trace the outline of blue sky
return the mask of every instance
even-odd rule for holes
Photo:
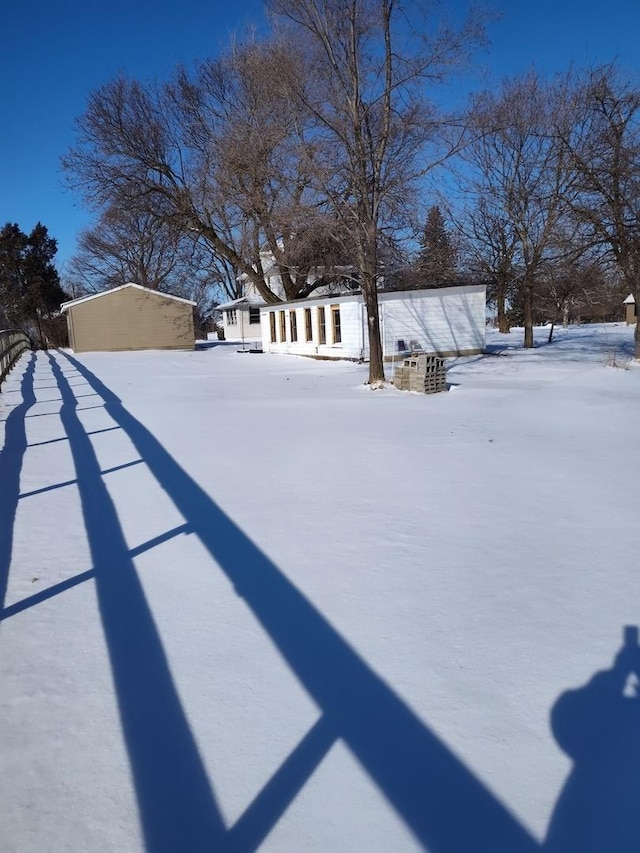
[[[27,232],[40,220],[59,243],[58,268],[74,253],[78,233],[91,222],[78,199],[63,187],[58,161],[74,140],[74,120],[83,113],[89,93],[120,72],[142,79],[154,79],[169,75],[177,63],[215,55],[233,34],[261,16],[260,0],[238,0],[233,6],[216,0],[113,0],[100,6],[78,0],[34,1],[24,7],[11,2],[3,11],[0,32],[0,95],[3,117],[0,127],[0,224],[16,222]],[[578,65],[609,61],[617,57],[623,67],[635,75],[640,39],[640,0],[493,0],[490,6],[502,16],[488,27],[489,48],[478,56],[472,72],[487,83],[534,67],[543,73],[566,69],[571,62]],[[440,6],[457,14],[468,5],[460,0],[443,0]]]

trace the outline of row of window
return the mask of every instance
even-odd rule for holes
[[[249,325],[260,324],[260,307],[249,307]],[[237,325],[237,313],[236,309],[229,309],[225,311],[227,325]]]
[[[283,343],[288,341],[293,343],[298,341],[298,323],[296,310],[269,311],[270,333],[271,343]],[[341,330],[340,309],[339,305],[333,305],[329,307],[330,321],[330,328],[327,330],[327,310],[325,306],[316,307],[317,320],[318,344],[327,344],[328,330],[331,339],[328,343],[335,344],[341,343]],[[304,342],[314,342],[313,331],[312,308],[304,308]],[[287,313],[288,315],[288,325],[289,337],[287,337]]]

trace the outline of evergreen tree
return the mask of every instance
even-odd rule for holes
[[[7,223],[0,231],[0,303],[8,326],[19,326],[22,318],[22,294],[21,259],[26,250],[27,238],[17,224]]]
[[[23,330],[39,339],[42,344],[46,343],[43,327],[67,297],[60,284],[59,276],[53,262],[57,249],[57,241],[50,237],[45,226],[39,222],[27,236],[16,223],[7,223],[0,230],[0,304],[7,324]]]
[[[418,259],[418,271],[422,280],[420,284],[428,286],[436,286],[448,283],[455,279],[456,271],[456,252],[447,232],[444,219],[438,205],[434,205],[429,209],[421,240],[421,249]]]

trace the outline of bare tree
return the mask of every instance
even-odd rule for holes
[[[308,296],[322,278],[328,278],[336,258],[336,220],[318,194],[311,179],[317,143],[308,139],[311,116],[297,95],[299,82],[303,87],[309,76],[305,55],[291,44],[283,45],[273,41],[234,47],[223,59],[201,63],[195,78],[182,71],[172,92],[181,112],[181,124],[187,129],[199,161],[231,219],[237,222],[234,236],[241,253],[252,257],[252,265],[264,277],[269,272],[263,265],[276,266],[285,300]],[[263,292],[263,297],[272,302],[269,293]]]
[[[76,296],[105,290],[130,282],[194,300],[198,317],[209,317],[213,305],[234,281],[221,280],[221,272],[210,253],[193,238],[177,230],[155,212],[123,210],[116,206],[110,206],[94,226],[80,234],[78,251],[66,266],[64,277],[66,288]]]
[[[425,85],[439,83],[479,40],[482,32],[477,19],[471,17],[460,30],[435,25],[423,16],[412,22],[410,13],[417,13],[418,7],[403,7],[395,0],[272,0],[272,8],[289,26],[288,40],[304,42],[312,75],[297,87],[300,101],[314,118],[314,179],[320,195],[325,195],[350,242],[367,311],[369,348],[369,383],[384,379],[383,354],[380,333],[377,291],[380,272],[380,231],[399,226],[406,216],[417,178],[429,172],[450,153],[439,134],[439,118],[434,107],[425,97]],[[297,77],[290,82],[294,89]]]
[[[193,240],[187,241],[182,233],[173,229],[156,213],[123,209],[113,205],[107,208],[93,227],[82,232],[78,240],[79,250],[70,263],[67,276],[74,284],[74,291],[93,292],[120,285],[125,282],[135,282],[152,289],[169,289],[180,286],[196,273],[193,254]]]
[[[317,236],[329,227],[329,219],[311,194],[306,171],[309,159],[304,142],[304,119],[297,103],[294,111],[285,81],[292,78],[298,57],[292,49],[286,53],[275,44],[252,44],[235,48],[222,59],[201,63],[192,74],[181,68],[170,82],[162,86],[148,85],[121,77],[109,82],[91,96],[86,113],[78,120],[78,143],[62,161],[70,182],[98,209],[117,205],[120,210],[145,211],[162,219],[163,224],[195,238],[208,247],[218,267],[250,281],[266,302],[277,302],[281,296],[270,287],[267,268],[276,265],[287,300],[309,292],[309,277],[290,263],[286,252],[291,243],[298,247],[304,233]]]
[[[269,304],[282,296],[272,286],[271,270],[276,270],[286,300],[308,295],[318,283],[342,276],[348,257],[367,305],[370,348],[370,381],[384,378],[377,301],[381,237],[406,223],[418,180],[449,155],[459,141],[443,143],[440,115],[425,97],[425,85],[439,83],[481,38],[482,29],[473,16],[460,30],[431,25],[424,17],[412,28],[413,7],[402,8],[396,0],[274,0],[273,7],[289,29],[262,43],[237,46],[219,60],[201,63],[192,73],[182,68],[166,86],[145,85],[122,77],[108,83],[91,96],[86,114],[80,118],[78,143],[62,162],[72,183],[100,208],[115,203],[125,209],[161,210],[164,221],[204,242],[217,260],[251,283]]]
[[[605,295],[610,289],[606,281],[605,272],[598,263],[568,258],[566,262],[557,264],[548,269],[540,282],[537,302],[538,312],[550,323],[547,341],[551,344],[556,326],[560,320],[565,328],[570,320],[580,316],[584,309],[599,306],[601,311],[606,303]],[[590,316],[595,312],[591,311]]]
[[[463,212],[456,220],[461,248],[461,261],[467,272],[474,278],[487,281],[487,301],[495,306],[499,331],[506,334],[510,332],[508,305],[516,286],[518,273],[515,264],[518,242],[517,234],[503,207],[492,194],[478,196],[472,208]]]
[[[578,177],[579,193],[573,204],[573,209],[585,231],[585,236],[616,264],[626,288],[639,304],[640,298],[640,89],[624,79],[616,67],[611,65],[589,71],[576,90],[574,108],[577,119],[562,137]],[[636,324],[635,357],[640,359],[640,324]]]
[[[513,274],[522,297],[524,316],[524,347],[533,347],[533,305],[536,284],[547,267],[562,255],[558,236],[574,186],[574,177],[568,155],[560,141],[559,132],[571,118],[567,105],[567,88],[564,82],[545,84],[532,72],[525,77],[506,82],[499,94],[485,93],[477,97],[471,111],[471,122],[478,132],[478,138],[461,153],[467,168],[467,191],[475,200],[476,212],[472,217],[475,238],[484,249],[487,267],[497,270],[499,293],[504,294],[508,278]],[[481,222],[481,216],[487,216],[486,223]]]

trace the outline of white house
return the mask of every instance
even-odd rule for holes
[[[395,360],[410,351],[424,351],[445,357],[482,353],[485,348],[485,320],[486,285],[463,285],[436,289],[384,292],[378,293],[384,360]],[[365,304],[361,294],[315,296],[308,299],[260,307],[262,349],[266,352],[287,353],[323,358],[366,360],[369,355]]]
[[[263,300],[258,298],[246,296],[217,306],[217,310],[222,312],[222,323],[225,340],[244,345],[254,346],[262,342],[260,311],[265,304]]]
[[[240,298],[218,305],[216,309],[222,313],[222,323],[225,340],[253,347],[262,342],[260,310],[267,306],[248,276],[243,274],[238,277],[239,288],[242,294]],[[285,299],[284,289],[277,265],[270,250],[261,251],[261,262],[267,287],[280,299]],[[334,292],[338,293],[347,289],[346,278],[333,284],[323,284],[314,292],[316,296],[324,296]],[[314,269],[309,275],[312,281],[322,275],[322,270]]]
[[[215,307],[222,315],[222,324],[225,340],[244,345],[254,346],[261,343],[260,308],[266,304],[254,285],[246,274],[240,274],[237,279],[240,297]],[[266,249],[260,252],[261,266],[266,284],[278,298],[284,298],[284,293],[282,283],[272,253]]]

